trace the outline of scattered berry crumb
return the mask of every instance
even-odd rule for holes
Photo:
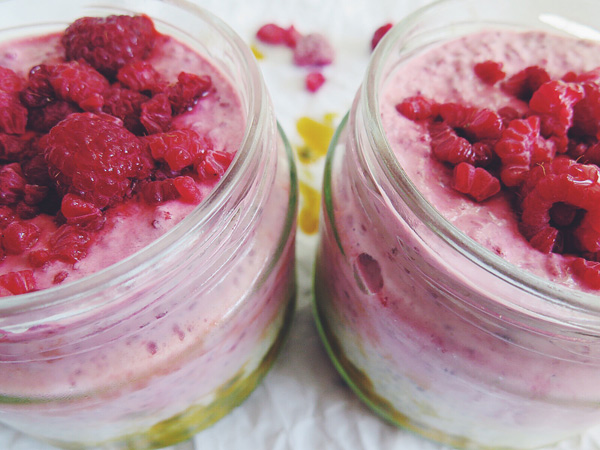
[[[374,33],[371,42],[371,50],[374,50],[380,41],[387,33],[393,26],[393,24],[391,23],[386,23],[378,28]]]
[[[310,72],[305,79],[305,83],[306,89],[310,92],[314,93],[318,91],[326,81],[325,76],[320,72]]]

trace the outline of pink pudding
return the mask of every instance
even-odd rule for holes
[[[294,242],[296,199],[295,174],[289,151],[278,129],[264,84],[249,50],[226,26],[194,6],[167,7],[152,33],[155,43],[137,54],[134,43],[126,50],[134,56],[113,66],[94,50],[82,50],[81,37],[62,32],[9,40],[0,45],[0,74],[16,74],[22,81],[14,97],[29,107],[25,134],[9,127],[1,110],[2,144],[20,138],[27,156],[14,155],[5,144],[6,166],[22,177],[26,188],[3,195],[3,253],[0,280],[4,297],[0,303],[0,421],[60,447],[158,448],[179,442],[217,421],[246,398],[271,366],[289,323],[294,305]],[[84,2],[74,7],[67,1],[53,7],[81,18],[91,8]],[[36,17],[24,19],[23,33],[31,33],[30,23],[43,22],[50,6],[42,3]],[[33,201],[24,192],[45,192],[44,201]],[[125,37],[111,35],[108,45],[121,45]],[[21,234],[8,230],[11,220],[19,223]],[[117,28],[131,32],[136,24],[127,23]],[[187,27],[201,32],[202,39],[187,33]],[[160,31],[176,29],[177,39]],[[187,22],[180,28],[173,27],[183,16]],[[144,5],[150,15],[154,1]],[[139,19],[152,23],[148,16],[135,16]]]
[[[504,188],[479,201],[454,189],[453,165],[436,157],[433,128],[441,126],[443,113],[425,114],[415,106],[410,114],[401,114],[399,104],[416,97],[429,99],[431,104],[458,103],[474,110],[510,108],[517,116],[498,120],[498,141],[513,119],[530,117],[529,103],[501,89],[503,81],[487,82],[475,73],[474,66],[487,60],[500,64],[506,80],[530,66],[541,66],[554,81],[571,71],[581,74],[600,66],[597,43],[540,31],[520,32],[503,29],[479,31],[456,39],[441,22],[424,22],[428,11],[385,38],[378,48],[356,102],[333,143],[324,178],[324,218],[315,274],[315,309],[320,332],[333,361],[353,390],[373,409],[388,420],[439,441],[461,448],[536,448],[576,434],[600,422],[600,413],[595,402],[600,399],[598,317],[596,290],[571,269],[577,255],[539,251],[523,234],[515,188]],[[436,8],[468,15],[467,1],[449,2]],[[461,138],[473,139],[468,131],[451,131]],[[495,176],[497,163],[492,159],[488,171]]]

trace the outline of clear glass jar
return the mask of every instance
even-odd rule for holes
[[[492,27],[516,30],[539,30],[598,39],[596,18],[600,8],[595,2],[577,2],[450,0],[436,3],[412,15],[396,26],[377,48],[351,110],[339,128],[331,144],[324,174],[323,219],[315,272],[315,314],[321,336],[336,367],[359,397],[384,418],[437,441],[464,448],[534,448],[575,435],[600,422],[600,297],[566,287],[526,272],[470,239],[441,215],[415,186],[393,152],[381,120],[382,89],[395,73],[400,73],[412,57],[447,40]]]
[[[227,173],[207,198],[182,221],[156,241],[126,259],[86,278],[42,291],[4,298],[0,302],[0,422],[61,447],[158,448],[182,441],[220,419],[250,394],[274,361],[292,317],[295,303],[294,242],[296,225],[297,183],[290,149],[275,119],[273,109],[260,72],[249,49],[229,27],[202,9],[183,1],[134,0],[80,1],[13,0],[0,4],[0,40],[60,31],[78,17],[144,13],[154,19],[157,30],[190,46],[218,68],[238,90],[247,121],[243,141]]]

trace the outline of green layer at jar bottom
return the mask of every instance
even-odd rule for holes
[[[292,292],[284,312],[281,326],[273,342],[254,371],[248,374],[242,369],[219,387],[215,393],[215,398],[210,404],[194,405],[181,413],[157,423],[147,430],[137,433],[121,437],[109,442],[86,444],[68,442],[48,441],[52,445],[69,450],[83,450],[89,448],[104,448],[114,450],[147,450],[163,448],[188,440],[197,433],[211,426],[244,401],[258,385],[272,366],[287,336],[293,318],[296,305],[295,287]]]
[[[331,325],[327,320],[327,315],[324,311],[322,303],[326,302],[326,289],[319,285],[318,276],[315,280],[315,291],[313,301],[313,311],[315,320],[321,339],[328,354],[334,365],[342,377],[355,394],[370,408],[378,415],[391,424],[408,430],[431,440],[460,449],[487,450],[509,450],[502,447],[483,446],[474,442],[465,436],[451,435],[416,422],[405,414],[399,411],[385,398],[376,392],[374,384],[367,374],[353,363],[345,354],[340,341],[336,336]]]

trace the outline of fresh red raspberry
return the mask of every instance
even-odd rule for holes
[[[29,110],[27,126],[32,130],[42,133],[47,133],[53,127],[72,113],[81,112],[80,108],[70,102],[59,100],[57,100],[41,108],[33,108]]]
[[[103,93],[109,86],[108,81],[97,71],[85,62],[73,61],[56,64],[50,68],[50,75],[49,80],[58,98],[76,103],[85,111],[89,111],[96,112],[101,110],[103,103]]]
[[[0,205],[0,229],[3,229],[15,220],[15,215],[13,209],[9,207],[4,205]]]
[[[584,252],[595,252],[600,251],[600,231],[596,230],[598,221],[600,217],[600,171],[597,166],[580,164],[567,158],[555,158],[552,162],[532,167],[522,188],[521,217],[520,229],[530,241],[540,233],[549,234],[547,227],[554,228],[564,234],[570,232],[577,242],[580,250]],[[582,210],[586,212],[579,224],[569,223],[567,218],[571,217],[575,223],[576,214],[561,215],[560,224],[555,223],[551,214],[555,204],[563,204],[574,210]],[[540,250],[545,251],[549,246],[545,244]]]
[[[597,137],[600,133],[600,85],[593,83],[584,83],[582,85],[584,92],[584,98],[576,104],[573,109],[573,134],[580,136],[586,136]]]
[[[174,183],[174,179],[170,178],[166,178],[168,179],[151,181],[142,183],[140,189],[142,196],[149,205],[161,203],[178,198],[180,194]]]
[[[172,107],[173,114],[178,115],[190,110],[198,101],[202,97],[206,96],[209,92],[212,86],[212,81],[209,75],[200,76],[184,72],[181,72],[178,76],[178,82],[167,87],[165,91],[168,97]]]
[[[503,124],[504,128],[506,128],[512,120],[522,118],[519,112],[515,109],[511,107],[506,106],[499,109],[497,112],[501,119]]]
[[[92,203],[84,200],[80,197],[72,194],[67,194],[62,198],[61,207],[61,213],[65,218],[68,225],[76,225],[87,230],[100,230],[104,224],[105,219],[100,209]]]
[[[436,103],[422,96],[418,95],[404,99],[404,100],[395,106],[396,110],[405,117],[411,120],[416,121],[425,120],[431,118],[436,115],[438,111]]]
[[[138,59],[145,59],[153,49],[157,33],[151,19],[144,15],[131,16],[119,15],[104,17],[84,17],[73,22],[64,32],[61,41],[65,48],[67,60],[73,60],[84,59],[93,67],[106,76],[114,77],[120,68],[130,61]]]
[[[433,155],[440,161],[449,163],[455,165],[463,162],[467,162],[474,165],[476,162],[476,155],[470,142],[466,139],[457,135],[453,128],[443,122],[433,122],[428,125],[428,129],[431,140],[431,147]]]
[[[18,94],[13,92],[7,92],[0,90],[0,132],[19,135],[24,134],[27,122],[28,111],[20,102]]]
[[[492,175],[486,170],[480,167],[475,167],[465,162],[462,162],[454,167],[452,184],[453,188],[462,193],[471,196],[476,202],[482,202],[487,199],[498,193],[501,187],[499,180]]]
[[[202,198],[202,194],[196,183],[192,177],[188,176],[180,176],[173,179],[173,184],[183,201],[194,204],[196,204],[200,202]]]
[[[543,84],[539,89],[534,92],[529,103],[530,109],[540,116],[541,124],[541,132],[545,137],[553,136],[566,136],[569,129],[572,125],[573,121],[573,113],[574,105],[584,97],[584,90],[580,85],[561,81],[550,81]]]
[[[53,186],[54,184],[49,174],[47,165],[42,150],[30,159],[22,163],[21,162],[22,173],[29,184],[33,184],[47,186]]]
[[[323,74],[319,72],[311,72],[306,75],[305,82],[305,86],[308,91],[314,93],[318,91],[322,86],[326,80]]]
[[[576,277],[577,277],[587,286],[592,289],[600,289],[600,262],[590,261],[583,258],[576,258],[570,265],[570,267]]]
[[[2,232],[2,247],[8,255],[9,254],[18,255],[33,247],[37,242],[41,233],[39,227],[30,222],[15,220],[6,227]]]
[[[148,101],[148,97],[139,92],[128,89],[121,86],[117,83],[104,91],[104,104],[102,111],[118,118],[122,120],[124,125],[128,130],[137,135],[143,134],[144,130],[140,118],[142,110],[142,104]]]
[[[214,181],[219,180],[224,174],[233,160],[234,156],[233,154],[222,151],[212,150],[214,151],[208,151],[204,158],[200,162],[195,164],[196,170],[201,180]]]
[[[495,139],[501,136],[503,129],[503,125],[501,117],[496,113],[486,108],[480,109],[466,106],[456,103],[447,103],[438,105],[437,109],[438,113],[447,124],[456,130],[458,129],[472,142],[488,139]]]
[[[144,139],[149,147],[152,157],[158,161],[165,161],[173,171],[179,171],[198,162],[204,158],[207,152],[212,149],[212,143],[208,137],[199,135],[197,132],[191,129],[182,129],[146,136]]]
[[[117,80],[125,86],[132,90],[140,92],[147,91],[153,94],[157,93],[164,89],[165,82],[163,81],[159,72],[148,62],[141,60],[133,60],[120,68],[117,74]]]
[[[0,90],[11,93],[18,93],[24,88],[26,83],[24,79],[23,79],[13,71],[11,69],[0,66]]]
[[[502,69],[503,64],[491,60],[487,60],[480,63],[475,64],[474,68],[474,72],[478,78],[482,80],[485,84],[492,85],[505,78],[506,74]]]
[[[323,66],[331,64],[333,62],[335,53],[334,49],[328,40],[324,35],[317,33],[313,33],[301,36],[294,49],[294,63],[298,66]]]
[[[49,191],[48,186],[44,186],[32,184],[26,184],[24,189],[23,202],[28,205],[33,206],[37,205],[41,205],[43,201],[47,198]]]
[[[152,98],[141,105],[141,111],[140,120],[145,129],[148,134],[153,134],[165,132],[171,128],[172,118],[172,108],[167,95],[162,93],[154,96]]]
[[[391,29],[393,25],[392,23],[387,23],[377,28],[377,29],[374,33],[372,38],[371,41],[371,50],[374,50],[380,41],[385,35]]]
[[[35,145],[34,143],[37,138],[37,134],[32,132],[27,132],[21,135],[12,135],[0,133],[0,159],[5,161],[16,162],[24,161],[36,154]]]
[[[10,163],[0,168],[0,205],[13,205],[20,201],[23,198],[25,187],[27,183],[24,177],[19,163]]]
[[[91,237],[89,233],[77,226],[66,224],[59,227],[52,235],[49,240],[48,260],[57,260],[69,263],[74,263],[84,258],[87,254],[88,249],[91,244]],[[36,256],[42,256],[40,253]],[[44,253],[44,250],[39,251]]]
[[[54,90],[50,82],[51,71],[51,67],[45,64],[41,64],[33,67],[29,72],[28,76],[27,85],[24,90],[21,91],[20,96],[21,102],[28,108],[40,108],[56,100]]]
[[[36,283],[32,270],[22,270],[20,271],[15,271],[0,275],[0,287],[3,288],[0,296],[11,295],[15,295],[24,294],[36,290]]]
[[[512,76],[501,84],[501,89],[506,93],[524,101],[529,101],[534,92],[543,84],[551,80],[549,75],[546,70],[538,66],[530,66]]]
[[[494,148],[495,153],[500,157],[502,164],[500,175],[502,182],[507,186],[512,187],[520,185],[524,179],[531,166],[535,164],[550,161],[555,155],[550,144],[540,137],[540,122],[538,116],[531,116],[526,119],[518,119],[511,121],[509,125],[503,132],[501,137],[495,145]]]
[[[77,195],[101,208],[118,203],[130,194],[133,180],[143,178],[149,175],[149,167],[146,166],[141,141],[124,127],[120,120],[104,114],[76,113],[69,116],[53,128],[40,142],[52,177],[60,188]]]

